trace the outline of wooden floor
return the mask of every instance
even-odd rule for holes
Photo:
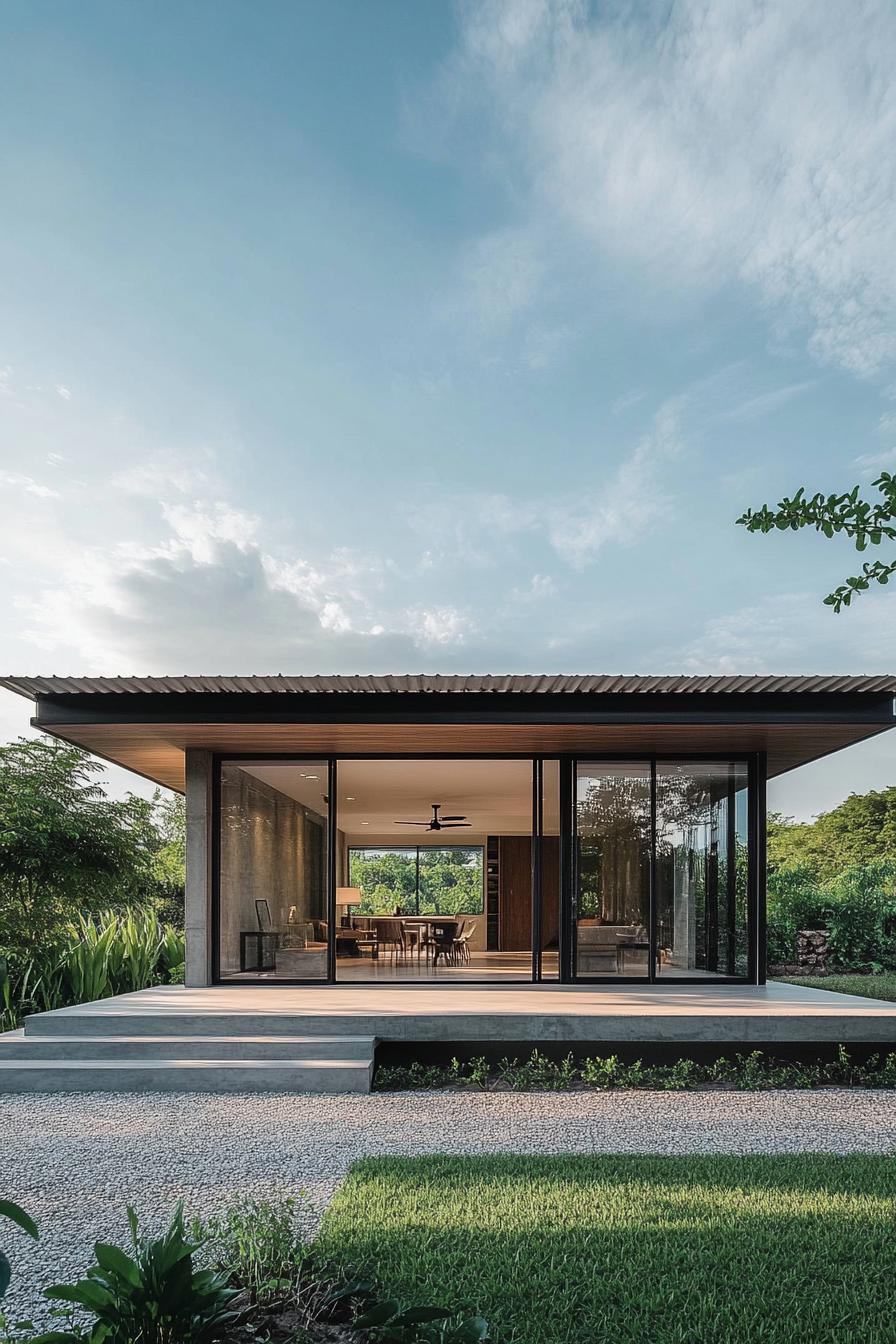
[[[60,1018],[70,1018],[72,1030],[96,1032],[223,1034],[235,1029],[267,1035],[303,1031],[330,1036],[355,1032],[385,1040],[630,1042],[639,1041],[754,1043],[793,1042],[864,1042],[896,1047],[896,1004],[777,983],[764,986],[614,986],[504,985],[355,985],[307,987],[238,984],[205,988],[159,987],[31,1017],[27,1030],[60,1029]]]

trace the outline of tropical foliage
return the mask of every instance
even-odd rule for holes
[[[127,1209],[131,1235],[130,1255],[115,1245],[99,1242],[94,1246],[95,1262],[77,1283],[56,1285],[46,1290],[47,1298],[75,1306],[94,1318],[87,1326],[74,1321],[68,1331],[55,1331],[46,1339],[54,1344],[204,1344],[221,1338],[226,1328],[238,1318],[233,1303],[239,1291],[229,1286],[226,1273],[193,1264],[202,1243],[186,1236],[182,1204],[178,1205],[167,1231],[154,1240],[140,1235],[135,1210]]]
[[[30,1215],[17,1204],[10,1200],[0,1199],[0,1218],[12,1223],[27,1235],[36,1240],[40,1237],[37,1227]],[[0,1300],[4,1297],[9,1286],[12,1275],[12,1270],[10,1262],[4,1251],[0,1247]]]
[[[821,881],[832,879],[849,867],[869,864],[885,859],[896,863],[896,786],[881,790],[851,795],[837,807],[820,815],[811,823],[796,823],[778,813],[770,814],[768,822],[768,861],[771,872],[785,864],[800,864],[805,866]]]
[[[768,957],[771,964],[793,963],[797,930],[827,928],[833,966],[840,970],[875,971],[896,967],[896,787],[860,795],[855,794],[811,823],[797,823],[779,814],[770,815],[768,829]]]
[[[24,738],[0,748],[0,1029],[14,1027],[27,1012],[45,1010],[182,978],[183,961],[184,820],[182,799],[156,796],[149,800],[131,795],[122,800],[109,799],[97,779],[103,767],[86,753],[65,743]]]
[[[71,919],[109,909],[158,908],[170,923],[182,922],[184,834],[181,800],[143,799],[130,794],[123,800],[110,800],[96,779],[104,767],[82,750],[56,741],[21,739],[0,748],[0,951],[44,952],[51,943],[65,941]]]
[[[360,888],[363,897],[356,913],[366,915],[390,915],[398,908],[401,912],[446,915],[482,913],[483,904],[483,851],[481,846],[419,847],[398,849],[372,848],[350,850],[350,885]]]
[[[896,476],[884,471],[873,483],[882,498],[869,502],[861,497],[859,485],[847,493],[807,496],[803,486],[791,497],[785,498],[772,510],[766,504],[757,510],[748,509],[736,522],[751,532],[797,531],[809,526],[829,539],[841,534],[852,541],[857,551],[864,552],[868,547],[896,541]],[[863,563],[860,574],[850,577],[823,599],[837,613],[874,583],[885,585],[896,570],[896,560],[875,560]]]

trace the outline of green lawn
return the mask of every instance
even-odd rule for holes
[[[822,977],[802,977],[784,982],[806,987],[896,1002],[896,973],[876,974],[847,974],[834,974]]]
[[[367,1159],[356,1164],[325,1215],[318,1245],[342,1264],[374,1277],[384,1294],[414,1305],[442,1305],[483,1314],[491,1323],[493,1340],[518,1344],[774,1344],[879,1344],[896,1339],[893,1284],[896,1279],[896,1161],[885,1157],[503,1157]]]

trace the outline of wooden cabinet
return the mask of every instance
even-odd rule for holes
[[[532,842],[529,836],[503,836],[498,838],[498,922],[500,951],[532,951],[532,928],[531,913],[532,893],[531,880]],[[542,840],[542,947],[556,947],[559,930],[559,839],[549,835]]]

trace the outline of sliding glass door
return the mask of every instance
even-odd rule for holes
[[[570,963],[573,979],[655,981],[749,978],[754,966],[750,943],[755,941],[751,894],[754,884],[750,823],[748,766],[745,760],[692,761],[655,759],[629,762],[577,762],[574,768],[571,951]]]
[[[644,978],[648,977],[651,873],[651,765],[643,763],[578,764],[576,768],[575,813],[577,890],[574,973],[581,978],[625,977]]]

